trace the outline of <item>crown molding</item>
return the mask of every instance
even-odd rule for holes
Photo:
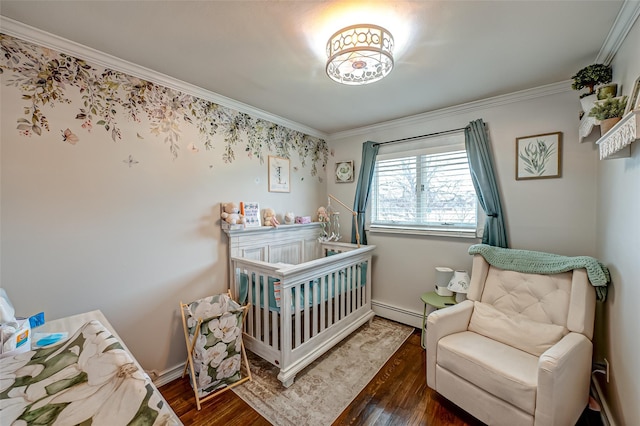
[[[595,60],[596,63],[610,64],[622,44],[626,38],[629,32],[640,15],[640,1],[625,0],[604,42],[602,47]]]
[[[368,126],[330,134],[328,140],[334,140],[376,132],[419,123],[445,117],[482,109],[489,108],[569,91],[572,80],[565,81],[507,94],[441,109],[399,119],[380,123]],[[625,0],[601,49],[595,60],[596,63],[610,63],[624,41],[640,14],[640,0]]]
[[[326,139],[328,135],[318,130],[284,118],[266,111],[207,90],[197,86],[116,57],[89,47],[55,35],[0,15],[0,32],[14,37],[82,59],[93,64],[114,70],[164,86],[217,104],[249,115],[255,118],[259,118],[311,136]]]
[[[571,91],[571,80],[567,80],[560,82],[551,84],[476,101],[470,102],[406,117],[346,131],[333,133],[329,135],[329,140],[333,140],[373,133],[405,126],[409,126],[437,119],[509,104]]]

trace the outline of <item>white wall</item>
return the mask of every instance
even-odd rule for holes
[[[549,87],[453,108],[413,119],[396,121],[331,138],[328,143],[335,152],[335,160],[355,160],[358,170],[362,142],[368,140],[380,142],[463,127],[475,119],[482,118],[488,126],[507,225],[510,247],[524,249],[547,251],[565,255],[595,255],[596,193],[595,169],[598,155],[591,143],[578,143],[578,116],[580,108],[576,94],[568,83]],[[420,326],[423,306],[420,299],[420,294],[434,289],[435,267],[440,266],[471,270],[471,258],[467,253],[468,247],[479,240],[374,234],[368,234],[368,243],[377,245],[373,270],[373,298],[380,314]],[[563,132],[562,177],[554,179],[515,181],[515,138],[551,132]],[[356,184],[338,184],[328,178],[328,192],[352,203]],[[330,160],[326,170],[333,171],[334,163]],[[540,97],[535,96],[549,92],[553,93]],[[345,222],[343,229],[349,229]]]
[[[640,425],[640,374],[638,370],[638,355],[640,351],[640,323],[638,313],[640,298],[640,143],[636,141],[631,145],[631,158],[606,160],[598,162],[598,208],[597,237],[598,257],[609,266],[612,276],[612,281],[607,302],[599,313],[605,320],[595,349],[598,359],[606,358],[610,363],[611,378],[610,383],[600,380],[616,420],[621,425]],[[636,22],[612,62],[614,81],[622,85],[622,94],[629,95],[636,79],[640,77],[640,20]]]
[[[289,210],[301,215],[313,215],[325,195],[324,170],[317,176],[311,176],[309,158],[304,168],[295,152],[291,158],[291,193],[272,193],[267,191],[267,165],[245,155],[243,142],[236,146],[236,160],[231,163],[222,161],[223,144],[222,135],[215,136],[212,150],[204,150],[195,126],[180,125],[179,156],[174,160],[163,136],[152,135],[147,119],[136,122],[126,119],[119,107],[118,116],[123,138],[115,143],[94,118],[92,132],[80,127],[83,121],[74,118],[83,105],[77,87],[66,87],[72,103],[42,107],[49,120],[50,130],[28,136],[20,135],[15,125],[28,104],[17,88],[8,85],[13,73],[6,72],[1,75],[1,253],[2,287],[6,290],[19,315],[28,316],[44,311],[47,320],[96,309],[103,312],[145,369],[161,372],[185,361],[186,355],[178,304],[225,291],[228,286],[226,239],[219,226],[220,202],[258,201],[262,208],[273,207],[280,215]],[[75,145],[63,141],[62,132],[67,127],[80,139]],[[187,148],[190,142],[201,148],[198,153]],[[137,163],[130,166],[125,162],[130,155]]]

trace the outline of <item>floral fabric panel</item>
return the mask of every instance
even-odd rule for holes
[[[187,323],[190,339],[195,337],[198,320],[202,320],[193,353],[193,358],[199,397],[203,397],[221,388],[229,385],[241,379],[242,349],[242,331],[243,311],[240,305],[225,294],[207,297],[191,303],[187,307],[188,314]]]
[[[67,341],[57,345],[23,353],[3,360],[0,366],[0,416],[3,425],[32,425],[51,424],[74,425],[78,424],[109,425],[143,424],[148,425],[180,425],[181,423],[149,379],[115,337],[99,321],[91,321],[84,325]]]

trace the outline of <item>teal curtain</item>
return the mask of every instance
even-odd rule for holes
[[[363,142],[362,157],[361,163],[356,189],[353,210],[357,213],[358,229],[360,237],[360,241],[362,245],[367,245],[367,239],[364,231],[365,225],[365,212],[369,199],[372,180],[377,156],[379,148],[379,144],[371,141]],[[356,244],[356,231],[355,224],[352,224],[352,233],[351,242]]]
[[[486,214],[486,220],[482,243],[503,248],[508,248],[508,243],[500,195],[495,176],[490,143],[483,120],[479,119],[470,123],[465,129],[465,143],[472,180],[479,202]]]

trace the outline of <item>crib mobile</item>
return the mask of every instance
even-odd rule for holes
[[[340,212],[334,209],[331,204],[332,199],[349,211],[352,215],[355,222],[356,242],[358,247],[360,247],[360,237],[358,227],[357,213],[351,209],[345,204],[334,196],[330,194],[328,196],[328,203],[326,209],[322,207],[318,210],[320,211],[324,210],[323,214],[320,214],[318,219],[321,224],[321,236],[319,237],[319,241],[338,241],[341,239],[340,226]]]

